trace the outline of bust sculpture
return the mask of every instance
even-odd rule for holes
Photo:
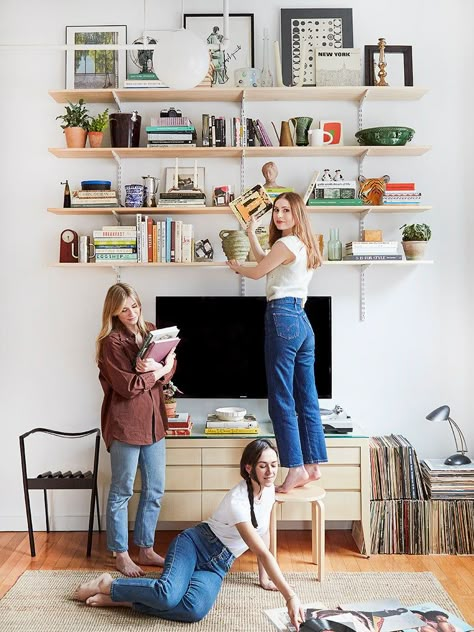
[[[262,173],[265,179],[265,183],[264,184],[265,188],[284,188],[277,184],[276,179],[278,176],[278,170],[276,164],[272,161],[265,163],[262,167]]]

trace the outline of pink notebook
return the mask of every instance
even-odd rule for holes
[[[151,358],[158,362],[164,360],[170,351],[177,346],[180,341],[180,338],[169,338],[167,339],[161,340],[154,343],[151,343],[144,355],[143,359]]]

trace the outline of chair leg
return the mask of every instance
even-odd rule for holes
[[[96,506],[97,516],[98,530],[99,534],[101,532],[100,513],[99,505],[99,501],[97,487],[95,488]]]
[[[313,563],[318,564],[318,581],[322,581],[324,579],[325,571],[325,511],[324,502],[317,500],[312,502],[312,555]]]
[[[92,541],[93,525],[94,519],[95,499],[96,501],[95,495],[96,489],[93,487],[91,491],[90,509],[89,522],[88,534],[87,547],[87,557],[91,556]]]
[[[277,518],[278,504],[280,503],[275,502],[272,509],[270,520],[270,527],[269,525],[270,533],[270,545],[269,549],[276,561],[277,557]]]
[[[46,530],[48,534],[50,531],[49,516],[49,512],[47,494],[47,490],[45,489],[43,490],[44,494],[44,500],[45,512],[46,526]]]
[[[29,494],[27,487],[25,487],[24,492],[27,521],[29,538],[30,550],[31,558],[36,556],[34,536],[33,525],[32,521],[31,508]]]

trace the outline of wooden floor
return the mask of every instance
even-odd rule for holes
[[[357,551],[349,531],[326,531],[326,570],[343,572],[430,571],[436,576],[458,606],[467,621],[474,625],[474,557],[460,556],[399,556],[377,555],[365,560]],[[35,533],[37,555],[34,559],[30,557],[28,534],[24,532],[0,532],[0,597],[4,595],[25,570],[101,569],[113,569],[113,560],[106,549],[104,533],[94,536],[92,555],[88,560],[85,555],[87,534],[83,532],[56,532],[48,534],[41,532]],[[283,572],[314,571],[314,567],[311,563],[311,531],[290,531],[280,530],[278,538],[278,560]],[[232,571],[257,571],[254,555],[248,552],[234,562]],[[157,551],[163,555],[175,531],[157,531]]]

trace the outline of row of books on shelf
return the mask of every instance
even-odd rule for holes
[[[369,448],[371,472],[371,500],[404,499],[423,499],[427,498],[419,461],[415,450],[411,443],[402,435],[392,435],[370,437]]]
[[[260,119],[256,119],[236,117],[232,117],[228,119],[222,116],[216,116],[209,114],[202,114],[202,147],[222,147],[229,146],[236,147],[247,146],[252,147],[258,144],[262,146],[274,146],[265,127]]]
[[[193,225],[168,217],[163,220],[155,220],[147,215],[136,213],[136,226],[108,227],[104,226],[102,230],[93,231],[93,237],[97,262],[104,261],[126,261],[144,263],[188,263],[193,261],[194,243]]]
[[[326,630],[341,632],[390,632],[414,630],[421,632],[428,630],[449,630],[453,632],[468,632],[473,629],[471,625],[454,614],[446,610],[445,606],[432,602],[425,602],[412,605],[408,605],[391,596],[385,598],[362,602],[339,603],[336,607],[329,607],[324,604],[315,602],[302,604],[304,619],[300,629],[306,631],[322,632]],[[266,616],[279,632],[294,632],[295,629],[290,620],[286,606],[263,610]]]
[[[371,542],[371,552],[386,554],[459,554],[472,555],[474,551],[474,500],[373,500],[370,504]]]

